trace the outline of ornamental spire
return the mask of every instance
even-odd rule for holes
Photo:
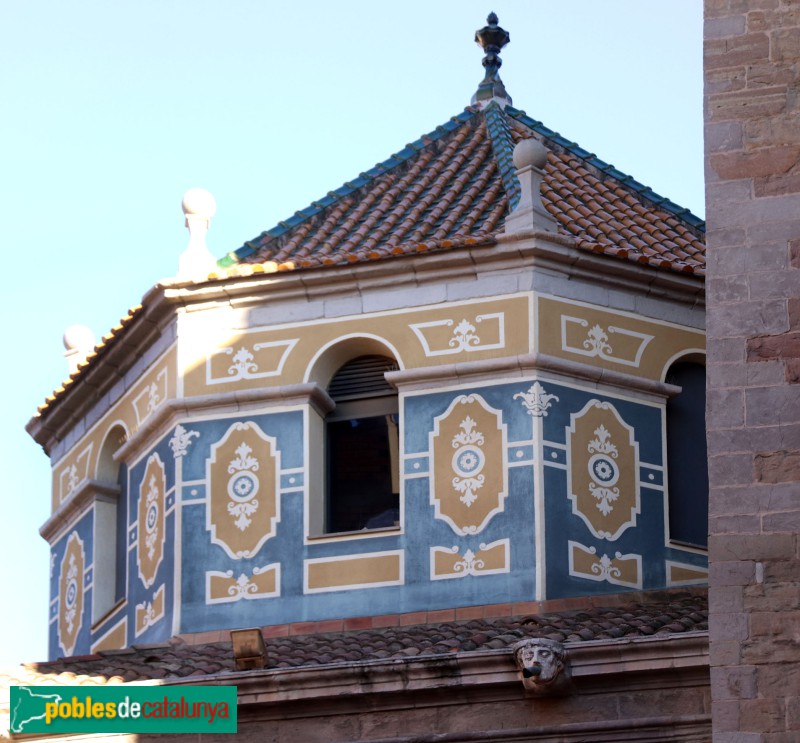
[[[510,42],[510,34],[498,25],[498,16],[492,11],[487,18],[487,25],[475,32],[475,42],[482,47],[485,53],[482,63],[485,69],[485,76],[471,100],[472,104],[482,108],[489,104],[492,100],[496,100],[501,106],[511,105],[512,101],[506,91],[503,83],[499,76],[499,70],[502,64],[499,54],[502,48]]]

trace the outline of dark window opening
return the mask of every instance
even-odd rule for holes
[[[397,395],[384,378],[384,372],[395,368],[393,359],[379,356],[361,356],[347,363],[336,374],[327,388],[337,407],[326,419],[326,464],[327,468],[326,533],[334,533],[396,526],[399,522],[399,448]]]
[[[672,540],[692,546],[706,548],[708,541],[708,465],[705,424],[705,369],[703,365],[691,362],[678,362],[670,368],[666,382],[682,387],[681,393],[669,400],[666,407],[667,423],[667,448],[669,511],[669,533]]]
[[[115,602],[122,600],[126,595],[127,552],[128,520],[127,466],[122,464],[119,471],[118,482],[120,489],[120,494],[117,501],[116,528],[116,537],[115,572],[114,583],[115,587],[114,598]]]

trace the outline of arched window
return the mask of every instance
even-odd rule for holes
[[[708,465],[705,423],[705,368],[702,364],[691,361],[679,361],[670,367],[666,379],[668,383],[681,387],[681,393],[667,401],[666,411],[667,421],[667,449],[669,516],[669,532],[671,540],[696,547],[707,547],[708,527]]]
[[[118,424],[108,432],[101,448],[98,463],[96,488],[97,492],[94,503],[94,537],[92,617],[95,622],[108,612],[125,594],[125,556],[127,516],[125,489],[126,468],[114,459],[114,455],[127,438],[125,429]]]
[[[337,406],[325,419],[325,452],[326,472],[325,533],[334,533],[395,526],[399,521],[399,448],[397,395],[385,379],[384,373],[397,367],[394,360],[385,356],[365,355],[352,359],[339,368],[328,385],[328,394]]]

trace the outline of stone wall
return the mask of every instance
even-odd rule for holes
[[[710,476],[711,646],[714,743],[788,742],[800,738],[800,473],[800,158],[800,3],[784,0],[705,0],[706,191],[708,223],[708,431]]]

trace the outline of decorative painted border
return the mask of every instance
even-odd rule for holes
[[[168,369],[165,365],[156,375],[154,380],[148,385],[132,400],[132,404],[136,417],[137,426],[140,427],[144,421],[162,405],[167,401],[169,388],[168,381]]]
[[[708,576],[709,572],[707,567],[698,566],[671,560],[665,560],[667,585],[671,587],[704,584],[708,583]],[[680,570],[687,574],[684,578],[674,577],[680,574]],[[689,577],[693,573],[696,577]]]
[[[430,548],[430,581],[441,580],[506,573],[510,572],[510,538],[504,538],[488,544],[480,543],[477,553],[468,548],[462,554],[459,547],[455,545],[451,548],[435,546]],[[447,573],[436,573],[436,554],[461,557],[461,560],[455,562],[453,566],[453,572]],[[502,567],[486,568],[485,563],[481,556],[500,547],[502,553]]]
[[[208,386],[238,381],[244,379],[252,380],[280,376],[290,353],[301,339],[295,338],[282,340],[258,342],[249,347],[244,343],[236,344],[240,347],[234,352],[234,347],[223,347],[212,350],[206,357],[206,377],[205,382]],[[262,349],[277,348],[284,348],[276,367],[265,370],[260,370],[255,354]],[[232,363],[228,368],[228,376],[220,377],[215,377],[212,368],[212,363],[215,358],[224,355],[231,356]],[[256,330],[250,330],[246,333],[259,332]]]
[[[617,552],[611,557],[604,553],[593,562],[589,573],[578,570],[575,566],[575,560],[576,552],[581,552],[588,557],[596,557],[598,550],[594,547],[587,547],[575,541],[568,540],[569,575],[572,577],[600,582],[604,581],[614,585],[637,589],[641,589],[643,576],[642,571],[642,556],[634,553],[624,554]],[[620,563],[635,561],[637,581],[628,581],[621,578]]]
[[[145,601],[135,606],[135,637],[139,637],[142,634],[149,628],[153,626],[163,619],[165,615],[165,586],[163,583],[153,594],[151,601]]]
[[[205,592],[205,604],[210,605],[237,602],[241,600],[250,600],[272,598],[281,595],[280,585],[281,569],[280,563],[271,563],[261,567],[254,567],[251,576],[247,576],[245,572],[241,572],[238,577],[234,577],[234,571],[206,571]],[[222,580],[229,583],[227,596],[212,598],[212,579]],[[260,576],[267,576],[272,573],[276,589],[272,591],[260,591],[256,578]]]
[[[447,319],[409,324],[409,328],[414,332],[422,347],[424,353],[427,358],[458,354],[462,352],[470,352],[505,349],[505,312],[475,314],[475,326],[464,317],[458,323],[453,319]],[[424,329],[440,327],[453,328],[452,336],[448,342],[448,347],[436,350],[432,349],[429,342],[424,333]],[[476,325],[492,320],[497,320],[497,327],[498,341],[494,343],[482,343]]]
[[[396,550],[336,556],[304,560],[303,593],[307,594],[402,585],[405,583],[404,566],[405,550]],[[379,577],[374,580],[363,580],[355,582],[344,582],[317,587],[310,587],[310,572],[315,565],[340,563],[342,572],[346,575],[358,572],[354,563],[358,561],[368,561],[376,559],[396,557],[396,570],[395,577],[384,579]]]
[[[631,367],[638,368],[645,350],[655,336],[626,329],[608,324],[607,330],[598,324],[589,328],[589,322],[584,319],[561,314],[561,350],[565,352],[588,357],[598,357],[603,360]],[[624,337],[639,339],[640,343],[633,359],[626,359],[615,355],[612,347],[609,342],[610,336],[615,334]],[[586,337],[581,346],[571,346],[567,339],[567,331],[568,323],[589,329],[586,333]]]
[[[106,650],[116,650],[124,648],[127,643],[127,625],[128,621],[127,617],[123,617],[122,619],[97,638],[91,646],[91,653],[95,653]]]

